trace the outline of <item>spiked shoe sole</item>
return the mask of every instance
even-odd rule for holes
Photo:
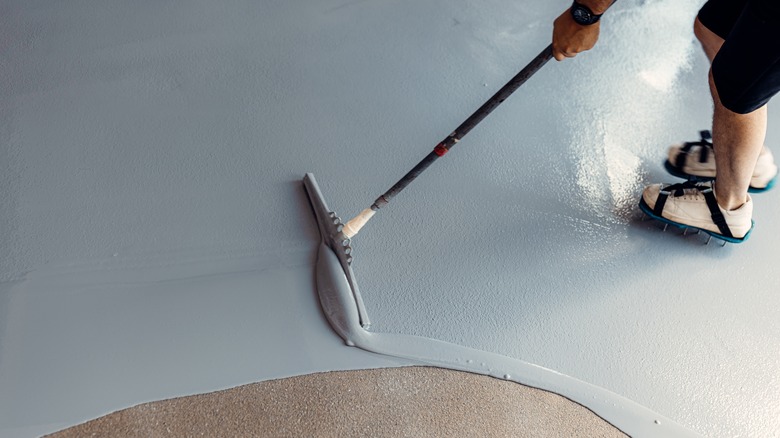
[[[640,209],[646,214],[653,219],[661,222],[665,224],[671,225],[681,229],[692,229],[700,231],[720,240],[731,243],[741,243],[748,239],[753,229],[754,222],[751,219],[751,229],[741,238],[727,237],[718,233],[709,230],[672,221],[661,216],[656,215],[642,197],[639,204]]]
[[[664,166],[668,173],[674,176],[694,182],[706,182],[714,180],[714,177],[700,176],[687,173],[675,166],[668,160],[665,160]],[[777,175],[770,180],[766,186],[762,188],[758,188],[751,185],[747,191],[751,193],[760,193],[765,192],[771,189],[775,186],[777,179]]]

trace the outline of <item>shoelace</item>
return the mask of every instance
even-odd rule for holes
[[[733,236],[719,207],[716,200],[711,186],[709,185],[689,181],[662,187],[660,191],[653,210],[655,214],[661,217],[666,202],[669,196],[678,197],[690,196],[691,191],[695,191],[693,199],[703,196],[707,206],[710,211],[711,218],[723,236],[732,238]]]
[[[713,144],[709,141],[712,137],[710,131],[704,130],[699,132],[701,139],[697,142],[686,142],[680,150],[680,152],[677,156],[675,166],[681,169],[685,166],[687,158],[694,146],[700,146],[699,153],[699,163],[705,163],[709,159],[709,155],[713,150]]]
[[[667,196],[671,195],[674,197],[683,197],[690,196],[695,199],[703,196],[705,192],[712,191],[712,187],[709,185],[698,183],[690,181],[680,183],[672,184],[661,188],[661,193]]]

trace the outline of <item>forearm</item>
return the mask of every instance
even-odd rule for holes
[[[554,22],[552,45],[552,55],[558,61],[575,56],[579,53],[591,49],[596,43],[598,39],[600,26],[599,17],[617,0],[576,0],[572,7],[563,12]]]

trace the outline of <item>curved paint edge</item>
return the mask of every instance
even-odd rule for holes
[[[433,366],[485,375],[522,384],[558,394],[585,407],[623,432],[635,438],[652,437],[702,437],[693,431],[635,402],[605,389],[543,367],[505,356],[419,336],[369,332],[361,326],[359,312],[347,279],[337,257],[324,242],[319,246],[316,274],[318,293],[323,312],[334,330],[350,346],[354,346],[370,352],[397,357]]]

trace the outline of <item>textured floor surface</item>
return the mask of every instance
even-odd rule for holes
[[[502,437],[626,437],[622,433],[583,407],[557,395],[509,382],[468,373],[427,367],[399,368],[322,373],[258,383],[212,393],[143,404],[111,414],[52,435],[53,438],[85,437],[228,436],[306,437],[448,437],[459,436]]]
[[[553,20],[572,2],[527,0],[159,0],[140,2],[117,0],[2,0],[0,8],[0,437],[32,438],[140,404],[218,391],[252,383],[315,373],[414,365],[345,346],[321,315],[313,273],[319,234],[300,180],[307,171],[315,174],[330,207],[346,220],[366,208],[549,43]],[[708,64],[691,27],[702,0],[621,0],[602,18],[600,44],[575,59],[549,63],[369,223],[354,240],[354,268],[374,332],[426,337],[534,364],[624,397],[707,437],[776,437],[780,422],[780,271],[775,267],[780,236],[780,189],[754,196],[756,228],[747,243],[723,246],[639,219],[638,199],[645,184],[678,181],[662,168],[669,144],[697,139],[698,130],[710,128],[713,108],[707,84]],[[780,114],[770,106],[766,145],[780,157]]]

